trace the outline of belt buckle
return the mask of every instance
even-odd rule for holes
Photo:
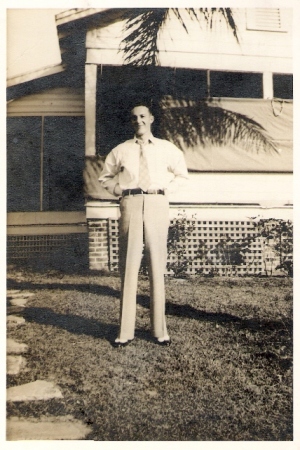
[[[164,194],[164,190],[162,189],[152,189],[151,191],[151,189],[146,192],[149,194],[155,195]]]
[[[135,196],[136,195],[143,195],[145,193],[142,189],[138,188],[133,188],[135,189],[129,189],[129,195]]]

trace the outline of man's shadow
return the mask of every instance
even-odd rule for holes
[[[18,308],[18,313],[22,315],[27,322],[31,322],[58,327],[74,334],[91,336],[97,339],[105,339],[112,343],[118,332],[118,324],[109,324],[93,319],[71,314],[63,314],[54,312],[51,308],[35,307],[30,307]],[[86,283],[60,283],[54,282],[42,283],[38,283],[26,281],[18,281],[11,279],[7,279],[7,288],[13,290],[36,291],[47,290],[74,291],[118,298],[120,297],[120,291],[105,285],[98,285]],[[10,298],[8,294],[8,312],[10,308]]]
[[[7,281],[7,288],[13,290],[29,290],[38,291],[46,289],[47,290],[51,290],[76,291],[84,293],[89,293],[99,295],[110,296],[114,297],[119,298],[120,294],[119,290],[114,289],[109,286],[104,285],[100,285],[85,283],[87,284],[65,283],[51,283],[53,282],[45,283],[36,283],[23,281],[19,282],[15,280],[9,279]]]
[[[292,319],[285,319],[284,323],[280,320],[276,321],[259,319],[253,318],[245,319],[231,314],[218,312],[210,312],[198,309],[186,303],[184,304],[177,304],[167,301],[166,304],[166,315],[169,316],[185,317],[186,318],[203,322],[208,322],[225,327],[234,326],[237,330],[246,329],[253,332],[257,332],[262,330],[266,331],[269,330],[292,329]],[[137,299],[138,304],[146,308],[149,308],[150,300],[148,296],[140,295]]]
[[[27,322],[34,322],[43,325],[48,325],[60,328],[76,335],[83,335],[90,336],[96,339],[105,339],[111,342],[115,338],[118,331],[118,327],[117,324],[108,324],[95,319],[87,318],[71,314],[63,314],[55,312],[49,308],[33,307],[26,307],[22,314],[24,318]]]
[[[96,338],[105,339],[111,342],[117,334],[118,330],[118,325],[104,323],[94,319],[88,319],[79,316],[68,314],[58,314],[49,308],[31,307],[26,307],[22,313],[25,320],[42,324],[56,326],[75,334],[85,334]],[[282,321],[272,321],[253,318],[245,319],[228,313],[210,312],[198,309],[188,304],[176,304],[167,300],[166,305],[166,316],[173,316],[182,317],[203,322],[209,322],[225,327],[233,327],[239,329],[247,329],[252,332],[272,330],[279,330],[283,328],[290,330],[292,329],[292,319],[286,319],[283,325]],[[39,290],[43,289],[56,290],[66,290],[70,291],[75,290],[82,292],[99,295],[109,296],[120,299],[120,291],[111,287],[91,284],[47,283],[18,282],[10,279],[8,282],[8,289]],[[146,309],[150,309],[150,300],[148,295],[137,295],[137,304]],[[136,330],[137,336],[149,341],[148,333],[143,330]]]

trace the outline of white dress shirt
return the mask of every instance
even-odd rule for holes
[[[169,193],[173,193],[188,180],[188,173],[183,153],[175,145],[168,141],[156,138],[149,134],[146,140],[147,144],[143,147],[148,166],[150,178],[150,184],[149,189],[162,189]],[[114,148],[107,156],[99,180],[103,187],[112,195],[119,196],[123,190],[130,189],[134,189],[138,187],[139,173],[140,146],[137,142],[137,137],[128,140]]]

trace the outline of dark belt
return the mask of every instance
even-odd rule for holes
[[[147,194],[149,195],[153,194],[154,195],[164,195],[164,190],[158,189],[160,190],[151,190],[143,191],[142,189],[138,188],[134,189],[129,189],[123,190],[122,194],[123,198],[124,196],[135,195]]]

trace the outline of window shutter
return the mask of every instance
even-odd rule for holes
[[[285,32],[287,31],[285,23],[284,16],[279,8],[256,8],[252,9],[247,9],[247,29],[249,30],[266,31]]]

